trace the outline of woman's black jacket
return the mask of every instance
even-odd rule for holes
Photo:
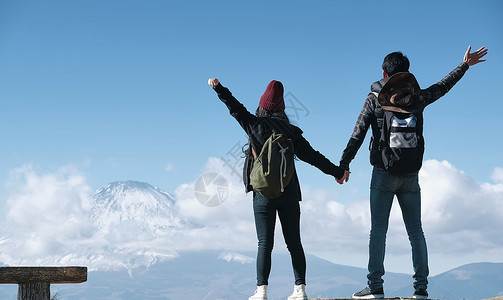
[[[313,149],[307,140],[302,135],[301,129],[283,120],[275,118],[268,118],[267,122],[264,117],[258,117],[248,111],[232,94],[228,89],[219,84],[214,89],[218,95],[219,99],[226,105],[230,113],[238,122],[249,137],[251,147],[259,154],[262,147],[273,131],[274,132],[283,133],[293,141],[295,154],[299,159],[308,163],[316,167],[326,174],[331,175],[338,179],[342,177],[344,173],[342,169],[335,165],[319,152]],[[243,180],[245,185],[246,193],[253,190],[249,183],[249,177],[253,163],[253,157],[247,154],[243,170]],[[294,174],[292,181],[286,188],[294,188],[298,189],[299,201],[301,200],[300,187],[298,180],[297,174]]]

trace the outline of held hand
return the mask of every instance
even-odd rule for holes
[[[470,66],[472,66],[478,63],[486,61],[484,58],[484,60],[480,59],[485,56],[488,52],[488,51],[489,50],[484,47],[479,48],[478,50],[472,53],[470,53],[471,49],[471,46],[469,46],[466,53],[465,53],[463,61],[469,65]]]
[[[348,181],[349,180],[349,176],[351,172],[347,170],[344,173],[343,177],[339,179],[336,179],[337,182],[342,185],[343,183]]]
[[[219,84],[219,80],[216,78],[211,78],[208,80],[208,84],[213,87],[215,87]]]

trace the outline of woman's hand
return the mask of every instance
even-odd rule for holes
[[[213,87],[215,87],[219,84],[219,80],[216,78],[211,78],[208,80],[208,84]]]

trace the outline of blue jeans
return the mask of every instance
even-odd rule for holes
[[[289,193],[287,189],[283,195],[276,199],[270,200],[264,197],[257,192],[254,192],[253,203],[256,229],[258,241],[258,248],[256,265],[257,273],[257,286],[263,285],[267,285],[271,268],[271,256],[274,240],[274,233],[277,211],[282,228],[284,239],[291,256],[292,263],[295,280],[296,285],[305,284],[306,264],[305,256],[300,237],[300,207],[298,197],[292,196],[293,193]],[[294,190],[290,187],[290,191]]]
[[[412,250],[412,257],[414,273],[414,287],[416,290],[421,289],[426,289],[428,284],[427,277],[429,273],[426,241],[423,233],[421,219],[421,198],[418,177],[418,172],[395,176],[390,174],[385,170],[380,168],[374,167],[372,175],[370,191],[371,226],[369,247],[368,280],[368,285],[372,291],[383,287],[383,282],[382,277],[385,272],[384,268],[385,244],[388,227],[391,208],[394,196],[396,195],[399,203]]]

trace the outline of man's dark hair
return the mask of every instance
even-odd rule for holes
[[[392,52],[385,57],[382,66],[383,70],[390,76],[394,75],[395,73],[402,72],[408,72],[410,64],[408,58],[400,52]]]

